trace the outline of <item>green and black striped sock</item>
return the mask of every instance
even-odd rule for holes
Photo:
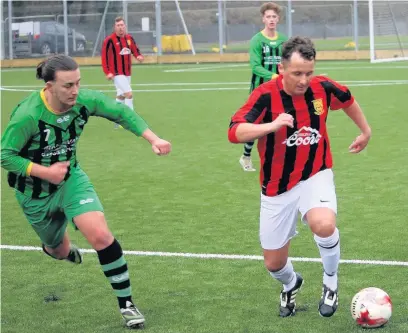
[[[122,249],[118,241],[115,239],[111,245],[104,249],[97,252],[100,264],[105,275],[108,279],[118,299],[119,307],[122,308],[126,308],[126,301],[133,303],[131,296],[131,288],[127,264],[125,258],[124,258]]]

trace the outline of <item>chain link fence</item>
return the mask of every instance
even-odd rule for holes
[[[104,38],[112,33],[114,21],[117,16],[125,16],[129,33],[133,35],[143,54],[179,54],[233,52],[247,52],[251,37],[263,28],[261,17],[259,10],[264,1],[152,1],[67,1],[67,33],[64,23],[63,1],[12,1],[12,18],[9,17],[9,1],[2,1],[2,55],[6,58],[42,57],[49,54],[65,52],[65,38],[68,38],[68,54],[78,56],[99,56]],[[367,3],[359,2],[355,9],[352,2],[328,1],[324,2],[296,1],[276,1],[283,8],[278,31],[283,34],[306,35],[314,40],[318,50],[369,49],[369,24]],[[403,43],[408,35],[408,1],[393,2],[393,17],[382,17],[383,21],[379,20],[378,34],[389,35],[398,31],[402,36]],[[382,1],[385,7],[389,2]]]

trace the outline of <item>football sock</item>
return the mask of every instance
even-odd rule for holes
[[[323,281],[324,284],[333,291],[337,289],[337,275],[338,267],[340,259],[340,243],[339,232],[337,227],[334,232],[331,236],[324,238],[314,235],[314,238],[317,244],[322,260],[324,272]]]
[[[127,97],[125,100],[125,104],[130,108],[133,110],[134,109],[133,104],[133,98],[128,99]]]
[[[243,155],[247,157],[250,157],[251,156],[251,152],[254,144],[254,142],[248,142],[244,144],[244,151]]]
[[[127,264],[125,258],[124,258],[122,249],[118,241],[115,239],[111,245],[106,248],[102,250],[97,251],[98,257],[103,271],[105,275],[108,279],[118,299],[119,307],[122,308],[126,308],[126,301],[130,301],[133,305],[133,302],[131,296],[131,289],[128,270]]]
[[[278,271],[270,271],[270,275],[279,281],[283,284],[283,288],[285,292],[291,289],[295,286],[296,282],[296,274],[294,271],[293,265],[288,257],[286,264],[283,268]]]

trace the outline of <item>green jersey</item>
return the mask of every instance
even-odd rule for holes
[[[283,43],[287,40],[287,37],[279,33],[272,39],[267,37],[261,32],[260,32],[253,36],[250,42],[250,48],[249,52],[250,58],[250,64],[252,71],[251,87],[250,90],[252,91],[261,84],[270,80],[274,74],[278,74],[278,64],[281,62],[282,48]]]
[[[119,124],[139,136],[148,128],[146,122],[132,110],[125,105],[117,102],[102,93],[96,91],[80,89],[76,104],[68,111],[62,114],[57,114],[52,111],[45,98],[44,90],[32,93],[13,110],[10,121],[4,132],[1,142],[2,149],[1,160],[1,166],[8,171],[8,179],[9,185],[24,194],[33,198],[43,198],[56,191],[69,178],[70,174],[78,165],[76,150],[78,140],[90,116],[97,116],[106,118]],[[62,161],[70,161],[70,166],[64,181],[57,186],[39,178],[30,175],[32,163],[48,166]]]

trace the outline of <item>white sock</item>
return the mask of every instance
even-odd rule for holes
[[[291,289],[295,286],[296,282],[296,274],[295,274],[293,266],[290,260],[291,259],[288,259],[286,264],[281,270],[273,272],[269,272],[271,276],[279,281],[283,284],[284,291],[287,291]]]
[[[124,103],[125,101],[126,100],[116,98],[116,102],[120,103]]]
[[[333,291],[337,289],[337,274],[340,257],[340,243],[339,232],[337,227],[334,232],[331,236],[324,238],[315,235],[314,238],[317,244],[322,260],[324,272],[323,283],[329,288]]]
[[[337,273],[331,276],[330,276],[325,273],[324,272],[323,278],[323,282],[327,287],[333,291],[337,290],[338,284],[338,278]]]
[[[134,109],[133,104],[133,98],[128,99],[127,97],[125,100],[125,104],[130,108],[133,110]]]

